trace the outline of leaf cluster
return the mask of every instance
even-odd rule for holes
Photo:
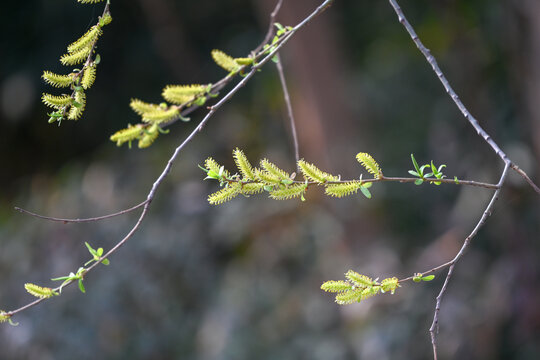
[[[441,185],[442,181],[430,181],[433,177],[436,179],[442,179],[447,176],[442,173],[442,169],[447,165],[441,165],[438,167],[435,166],[432,159],[430,164],[426,164],[421,166],[419,166],[413,154],[411,154],[411,159],[415,170],[409,170],[408,173],[418,178],[415,182],[416,185],[420,185],[427,180],[432,183],[436,185]],[[424,173],[426,168],[432,171]]]
[[[340,280],[338,281],[326,281],[321,285],[321,289],[327,292],[337,293],[334,300],[341,305],[350,304],[364,300],[382,293],[389,293],[394,294],[396,289],[400,286],[397,277],[386,278],[380,282],[376,279],[375,280],[352,270],[349,270],[345,275],[347,281]]]

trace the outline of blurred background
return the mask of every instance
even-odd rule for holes
[[[373,186],[371,201],[360,195],[338,200],[325,198],[319,189],[309,189],[306,202],[269,200],[264,195],[238,199],[217,207],[207,204],[207,195],[219,189],[216,183],[202,181],[204,175],[198,167],[209,155],[234,170],[231,151],[240,146],[254,163],[265,156],[287,170],[294,171],[294,153],[276,68],[270,63],[225,105],[183,152],[160,190],[140,231],[104,265],[86,277],[86,295],[69,286],[61,296],[15,316],[19,326],[0,326],[0,359],[432,359],[429,331],[436,297],[446,273],[439,273],[432,283],[407,283],[393,295],[383,295],[355,305],[339,306],[318,288],[324,280],[341,279],[349,268],[373,277],[405,277],[451,260],[480,217],[492,191],[474,188],[386,183]],[[174,149],[205,115],[201,110],[193,114],[191,123],[177,123],[148,150],[118,148],[107,138],[116,131],[140,120],[128,107],[131,97],[158,103],[164,85],[214,82],[227,74],[213,63],[209,52],[216,47],[234,56],[245,56],[262,41],[275,0],[196,1],[164,0],[111,1],[112,22],[97,45],[102,60],[81,121],[48,125],[47,109],[40,101],[41,92],[61,93],[39,79],[43,70],[68,73],[58,60],[67,46],[96,22],[104,5],[81,5],[72,0],[4,2],[1,13],[0,102],[0,159],[0,309],[12,310],[34,299],[22,288],[26,281],[54,287],[50,279],[76,270],[89,258],[84,242],[109,249],[132,227],[139,213],[88,224],[51,223],[14,212],[14,205],[54,217],[88,217],[111,213],[141,202]],[[374,155],[387,176],[407,176],[412,152],[421,163],[445,164],[448,176],[495,183],[503,164],[462,117],[400,24],[388,2],[340,0],[298,34],[281,52],[298,127],[301,157],[327,171],[354,179],[363,171],[354,158],[360,150]],[[433,0],[401,2],[403,9],[469,109],[506,153],[539,184],[540,144],[540,1]],[[537,359],[540,352],[540,225],[540,197],[512,172],[494,211],[459,264],[443,301],[439,338],[440,357],[474,359]],[[293,26],[322,2],[313,0],[286,0],[276,20]]]

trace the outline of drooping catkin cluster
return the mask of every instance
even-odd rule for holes
[[[93,85],[96,77],[96,70],[100,60],[99,55],[94,56],[97,42],[99,38],[103,33],[102,28],[111,22],[112,18],[108,9],[108,5],[106,5],[105,11],[96,24],[89,29],[85,34],[67,47],[67,53],[60,57],[60,62],[66,66],[71,66],[83,63],[82,69],[74,69],[67,75],[58,74],[50,71],[44,71],[42,77],[49,85],[59,88],[69,88],[72,92],[68,94],[54,95],[47,93],[42,93],[42,102],[55,110],[49,114],[49,123],[57,121],[60,125],[62,120],[78,120],[83,113],[86,105],[86,96],[85,91]],[[77,0],[81,3],[97,3],[103,0]]]
[[[163,129],[167,124],[177,120],[189,121],[190,119],[182,116],[182,111],[194,106],[201,106],[205,104],[208,98],[218,95],[212,92],[213,88],[212,84],[203,85],[199,84],[190,84],[188,85],[167,85],[162,92],[162,97],[168,102],[163,102],[159,104],[148,103],[137,99],[131,99],[130,106],[134,112],[141,116],[142,122],[133,126],[129,123],[127,128],[118,131],[110,137],[110,140],[115,142],[119,146],[127,142],[131,146],[132,141],[138,141],[138,148],[148,148],[161,133],[167,133]],[[219,50],[212,50],[212,57],[217,64],[229,72],[229,76],[233,76],[242,70],[243,66],[250,65],[254,62],[252,58],[233,58]]]
[[[203,169],[207,175],[206,179],[213,179],[218,180],[223,188],[209,196],[208,200],[211,204],[216,205],[229,201],[240,194],[247,196],[267,191],[271,199],[282,200],[297,198],[304,200],[305,193],[310,185],[324,185],[326,195],[334,197],[342,197],[354,194],[359,190],[368,198],[372,196],[368,189],[373,183],[361,180],[341,181],[340,176],[336,176],[323,171],[316,166],[303,160],[299,160],[297,164],[303,176],[303,181],[295,180],[295,174],[290,174],[265,158],[260,160],[258,169],[253,167],[242,150],[237,148],[233,152],[233,157],[239,173],[233,175],[222,167],[213,158],[208,158]],[[362,159],[369,157],[369,168],[364,162],[360,162],[370,173],[373,169],[377,169],[376,176],[383,176],[379,166],[373,158],[367,154],[362,153]]]
[[[348,281],[339,280],[341,281],[327,281],[321,285],[321,289],[327,292],[337,293],[335,297],[336,303],[342,305],[355,303],[377,295],[381,293],[385,293],[390,292],[392,295],[399,286],[399,280],[395,277],[387,278],[379,282],[368,277],[351,270],[344,274]]]

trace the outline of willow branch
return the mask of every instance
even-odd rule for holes
[[[275,30],[274,25],[276,17],[282,5],[283,1],[284,0],[278,0],[274,9],[270,15],[269,23],[267,32],[262,42],[261,43],[252,53],[256,53],[260,52],[263,48],[265,44],[269,43],[269,42],[273,35]]]
[[[59,218],[46,216],[35,213],[29,211],[19,207],[15,207],[14,209],[22,213],[38,218],[51,221],[67,223],[75,223],[92,222],[107,219],[128,213],[137,209],[145,205],[148,200],[145,200],[139,204],[129,208],[110,214],[97,217],[72,219],[70,218]]]
[[[469,180],[461,180],[429,178],[423,178],[422,180],[427,183],[439,183],[480,187],[495,190],[499,189],[499,185],[495,184],[480,182]],[[376,178],[371,178],[361,179],[362,183],[392,182],[407,183],[414,183],[420,178],[414,177],[388,177],[383,176]],[[230,183],[234,183],[236,182],[244,184],[255,183],[261,182],[257,180],[251,180],[239,179],[234,176],[224,180]],[[302,180],[292,180],[290,184],[305,184],[309,186],[314,185],[320,186],[322,184],[316,181]],[[356,179],[348,179],[344,180],[334,180],[325,182],[325,184],[342,184],[351,182],[360,181]]]
[[[285,35],[269,54],[266,55],[260,62],[253,66],[247,75],[217,103],[209,108],[208,112],[198,125],[174,151],[158,178],[154,182],[147,196],[142,212],[137,221],[128,234],[106,253],[84,271],[84,277],[103,261],[112,255],[130,239],[138,230],[142,222],[148,213],[152,201],[158,189],[169,173],[175,161],[184,147],[194,138],[196,134],[202,130],[204,126],[221,106],[227,102],[257,73],[260,68],[276,55],[279,50],[290,40],[294,33],[310,22],[313,18],[322,12],[334,0],[326,0],[315,10]],[[11,311],[3,312],[2,315],[9,317],[34,306],[42,302],[47,299],[37,299],[17,309]],[[75,282],[73,279],[52,290],[59,291]]]
[[[293,113],[292,106],[288,90],[284,74],[284,72],[279,53],[276,54],[277,58],[276,67],[277,68],[283,93],[284,99],[286,105],[288,117],[290,122],[291,131],[293,142],[296,163],[298,163],[300,159],[299,154],[299,148],[296,128],[295,121]]]
[[[512,163],[511,166],[512,169],[516,171],[519,175],[523,177],[530,186],[539,194],[540,194],[540,189],[529,177],[523,170],[516,165],[517,164]]]

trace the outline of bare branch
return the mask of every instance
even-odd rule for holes
[[[275,19],[282,5],[283,1],[284,0],[278,0],[274,9],[270,15],[270,18],[267,32],[262,42],[261,43],[252,53],[257,53],[262,49],[265,44],[269,43],[270,40],[275,30],[274,27]]]
[[[540,194],[540,189],[529,177],[523,170],[516,165],[517,164],[512,163],[510,167],[514,170],[525,179],[530,186],[539,194]]]
[[[147,199],[141,203],[130,208],[122,210],[118,212],[110,214],[97,217],[87,218],[78,218],[76,219],[51,217],[37,214],[21,208],[17,207],[14,208],[15,210],[28,215],[38,218],[47,220],[52,221],[67,223],[77,223],[90,222],[102,220],[114,217],[128,213],[137,209],[145,205],[148,201]]]
[[[280,82],[282,87],[284,99],[286,106],[288,115],[290,122],[291,131],[295,153],[296,164],[300,160],[299,153],[299,147],[294,116],[285,78],[284,73],[283,67],[281,63],[281,59],[279,53],[275,56],[277,56],[277,61],[276,66],[279,74]]]

